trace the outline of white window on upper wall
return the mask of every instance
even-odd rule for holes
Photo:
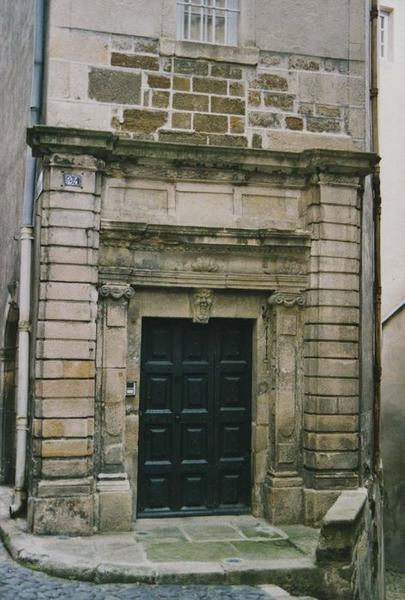
[[[236,46],[239,40],[240,4],[240,0],[177,0],[177,38],[181,40],[194,41],[214,44]]]
[[[391,10],[381,9],[379,13],[379,46],[380,58],[384,60],[392,60],[392,49],[393,33],[392,12]]]

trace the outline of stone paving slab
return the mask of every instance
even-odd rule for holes
[[[275,584],[295,592],[311,594],[318,588],[321,575],[314,561],[314,551],[319,532],[308,528],[292,528],[289,534],[249,515],[238,517],[210,517],[183,519],[138,520],[132,532],[116,534],[99,534],[89,537],[35,536],[27,532],[26,522],[21,519],[11,520],[8,515],[8,494],[5,488],[0,488],[0,534],[12,557],[25,565],[62,577],[74,578],[82,581],[160,584],[197,584],[208,585]],[[299,541],[295,545],[294,536]]]

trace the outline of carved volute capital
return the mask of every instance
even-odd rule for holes
[[[213,290],[203,288],[194,290],[191,299],[192,318],[194,323],[200,323],[207,324],[210,318],[214,299],[214,294]]]
[[[267,302],[269,306],[281,306],[290,307],[297,306],[301,307],[305,305],[305,298],[303,294],[299,294],[291,292],[278,292],[273,294],[269,297]]]
[[[122,299],[127,300],[134,297],[135,293],[134,289],[130,285],[124,284],[105,284],[100,288],[99,293],[101,298],[107,299],[111,299],[117,301]]]

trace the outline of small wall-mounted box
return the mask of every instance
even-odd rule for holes
[[[136,396],[136,392],[137,384],[135,381],[128,381],[126,387],[126,396],[132,396],[132,397]]]

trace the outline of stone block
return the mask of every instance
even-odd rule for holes
[[[169,92],[161,91],[153,91],[152,98],[152,106],[156,108],[166,108],[169,106],[170,98],[170,94]]]
[[[256,133],[254,133],[252,137],[252,147],[255,148],[259,148],[259,149],[263,147],[263,140],[261,135]]]
[[[305,360],[305,372],[307,376],[326,377],[348,377],[357,378],[359,374],[359,365],[358,360],[354,359],[320,358],[311,358]]]
[[[68,397],[72,398],[79,397],[90,397],[94,395],[95,387],[94,379],[46,379],[37,381],[35,387],[37,397],[48,398]]]
[[[201,133],[175,132],[177,131],[159,131],[159,141],[175,143],[184,144],[206,145],[208,140],[207,134]]]
[[[336,324],[341,323],[347,325],[359,325],[359,309],[357,308],[334,306],[329,307],[327,306],[322,306],[318,307],[311,307],[307,308],[307,320],[316,323]]]
[[[45,419],[42,423],[42,436],[45,438],[56,438],[60,437],[69,438],[71,437],[76,438],[85,438],[94,434],[94,423],[93,419],[82,419]]]
[[[72,359],[77,360],[82,359],[87,360],[94,359],[95,355],[95,343],[91,341],[51,340],[45,340],[42,342],[37,342],[37,357],[47,359]]]
[[[357,415],[338,415],[332,414],[324,415],[306,414],[304,417],[304,427],[307,431],[326,432],[357,432],[359,427],[359,419]]]
[[[175,112],[173,113],[172,114],[172,127],[178,129],[191,129],[192,113]]]
[[[210,94],[218,94],[227,95],[228,84],[226,80],[215,79],[211,78],[198,78],[194,77],[192,85],[193,87],[193,92],[196,92]]]
[[[88,323],[64,321],[57,321],[53,320],[51,321],[40,321],[38,325],[38,337],[43,337],[49,339],[60,339],[83,340],[96,340],[96,323]]]
[[[175,93],[173,96],[173,108],[179,110],[183,110],[197,112],[199,111],[206,112],[209,110],[209,97],[205,95],[187,94]]]
[[[141,98],[141,75],[137,73],[132,73],[113,70],[101,69],[92,68],[89,73],[88,92],[89,97],[100,102],[105,102],[123,104],[140,104]]]
[[[305,353],[308,358],[312,357],[317,358],[321,357],[328,358],[337,358],[358,359],[358,344],[354,342],[319,341],[317,342],[307,342]]]
[[[255,79],[250,82],[250,87],[254,89],[269,90],[274,90],[287,91],[289,86],[287,79],[276,74],[265,73],[260,75]]]
[[[191,78],[182,77],[178,76],[174,76],[173,79],[173,89],[177,91],[190,91],[191,83]]]
[[[282,128],[282,122],[280,117],[277,113],[253,111],[249,113],[249,124],[254,127],[269,128]]]
[[[58,398],[56,399],[50,399],[36,400],[35,405],[35,416],[41,418],[77,418],[94,417],[94,398]]]
[[[243,115],[246,113],[246,106],[245,101],[235,98],[211,96],[211,112],[217,113],[221,113]]]
[[[191,59],[175,58],[174,63],[174,72],[179,74],[183,74],[201,76],[207,76],[209,69],[209,62]]]
[[[350,341],[357,342],[359,339],[359,326],[350,325],[316,324],[305,324],[304,336],[306,340],[311,341],[321,340],[326,341]]]
[[[326,432],[322,433],[314,432],[304,432],[304,447],[309,450],[326,451],[350,451],[357,450],[359,446],[358,433],[334,433]]]
[[[168,113],[164,111],[156,111],[136,109],[125,109],[123,116],[123,120],[121,125],[122,129],[135,133],[152,133],[166,124],[168,117]]]
[[[47,269],[47,273],[43,276],[50,281],[89,283],[97,283],[98,279],[98,275],[97,268],[84,265],[55,265],[51,264]]]
[[[210,145],[217,146],[243,147],[248,147],[248,142],[247,138],[243,136],[221,135],[216,135],[210,134],[208,137]]]
[[[314,71],[320,71],[320,60],[317,58],[313,58],[305,56],[290,56],[288,63],[289,69],[299,70]]]
[[[216,132],[223,133],[227,132],[228,128],[228,118],[225,116],[213,115],[205,114],[201,114],[195,113],[193,119],[193,125],[195,130],[201,132]]]
[[[226,63],[213,63],[211,67],[211,77],[221,77],[227,79],[242,79],[243,74],[243,70],[239,67]]]
[[[130,36],[133,42],[134,51],[137,52],[151,54],[158,54],[159,47],[159,43],[158,39],[145,37],[134,37]]]
[[[79,228],[50,227],[42,233],[47,235],[46,243],[49,245],[64,246],[74,246],[87,248],[88,247],[96,247],[95,240],[97,238],[89,236],[88,230]]]
[[[244,83],[236,82],[231,82],[229,86],[229,94],[233,96],[237,96],[242,97],[245,95],[245,87]]]
[[[47,125],[58,127],[76,128],[106,130],[110,130],[111,113],[111,109],[109,105],[103,103],[87,102],[75,102],[49,99],[47,103]]]
[[[264,488],[263,500],[264,504],[264,513],[269,522],[275,525],[282,525],[303,523],[303,492],[302,481],[298,478],[291,478],[273,477],[270,481],[265,483]]]
[[[338,451],[318,451],[304,450],[304,462],[305,466],[312,469],[325,470],[330,470],[343,469],[352,470],[357,468],[359,463],[359,456],[357,451],[352,452],[344,451],[346,452]]]
[[[92,444],[87,438],[83,439],[73,439],[51,439],[42,441],[41,450],[41,456],[45,458],[83,457],[91,455],[93,451]]]
[[[53,497],[55,498],[81,494],[90,494],[92,487],[92,478],[74,478],[54,480],[42,480],[38,482],[38,498],[45,497]]]
[[[41,302],[39,308],[39,318],[46,320],[82,321],[89,321],[95,319],[95,308],[91,302],[75,301],[77,302],[59,301],[47,301],[45,302]]]
[[[79,301],[90,301],[97,302],[97,291],[95,285],[86,283],[66,282],[48,282],[46,283],[41,283],[40,290],[40,298],[50,300],[62,300],[64,301],[68,300]]]
[[[250,106],[257,107],[261,105],[262,99],[262,95],[260,91],[254,91],[250,90],[248,96],[248,103]]]
[[[314,240],[312,243],[311,254],[315,256],[324,256],[358,259],[360,258],[360,245],[356,242],[336,240],[333,241],[325,240]]]
[[[149,87],[153,88],[164,89],[169,89],[171,86],[171,78],[167,76],[163,75],[154,75],[150,74],[149,76],[148,74],[148,83]]]
[[[111,57],[111,65],[115,66],[139,69],[152,70],[159,71],[159,61],[158,57],[154,56],[145,55],[139,54],[129,54],[116,52],[112,52]]]
[[[83,458],[77,459],[68,458],[66,459],[43,459],[41,465],[42,473],[45,478],[83,477],[87,476],[90,472],[90,468],[89,459]]]
[[[230,132],[234,134],[244,134],[245,132],[245,119],[241,117],[234,116],[230,116]]]
[[[81,211],[97,213],[100,211],[100,199],[91,193],[95,188],[94,174],[85,172],[84,179],[85,187],[89,188],[90,194],[88,191],[84,192],[80,189],[80,191],[53,191],[47,195],[47,206],[43,208],[68,210],[76,212]],[[56,187],[61,184],[61,171],[59,170],[55,172],[54,181],[51,183]],[[70,248],[69,244],[66,248]]]
[[[304,127],[304,124],[303,119],[296,117],[292,117],[288,116],[285,120],[287,128],[293,130],[298,131],[302,131]]]
[[[94,501],[92,495],[78,495],[64,498],[29,498],[29,511],[32,520],[30,525],[33,533],[37,535],[90,535],[94,533]]]
[[[306,116],[306,122],[308,131],[312,132],[329,133],[340,133],[342,129],[340,120],[336,119],[320,117]]]
[[[65,61],[80,62],[87,65],[91,56],[92,64],[108,64],[109,52],[109,41],[107,36],[93,32],[70,28],[51,26],[49,38],[49,55],[55,58],[59,58]]]
[[[109,477],[101,474],[97,485],[99,513],[99,532],[130,531],[132,528],[132,495],[127,477],[123,476],[121,480],[113,476]]]
[[[120,404],[125,402],[126,388],[126,369],[114,368],[105,369],[104,378],[104,383],[105,387],[104,394],[104,399],[105,403],[114,404]]]
[[[287,94],[277,93],[271,93],[265,92],[263,95],[265,107],[266,106],[279,108],[286,111],[293,111],[294,106],[294,102],[295,96]],[[252,104],[255,105],[260,105],[260,92],[250,92],[254,101]],[[258,100],[256,96],[259,96]],[[256,98],[258,101],[256,103]]]
[[[357,378],[350,379],[342,378],[312,377],[308,375],[305,379],[305,392],[312,395],[326,396],[330,395],[335,396],[347,396],[359,394],[359,382]]]
[[[316,104],[316,114],[320,116],[328,117],[336,119],[337,118],[338,120],[341,116],[341,107],[337,106],[320,104]]]

